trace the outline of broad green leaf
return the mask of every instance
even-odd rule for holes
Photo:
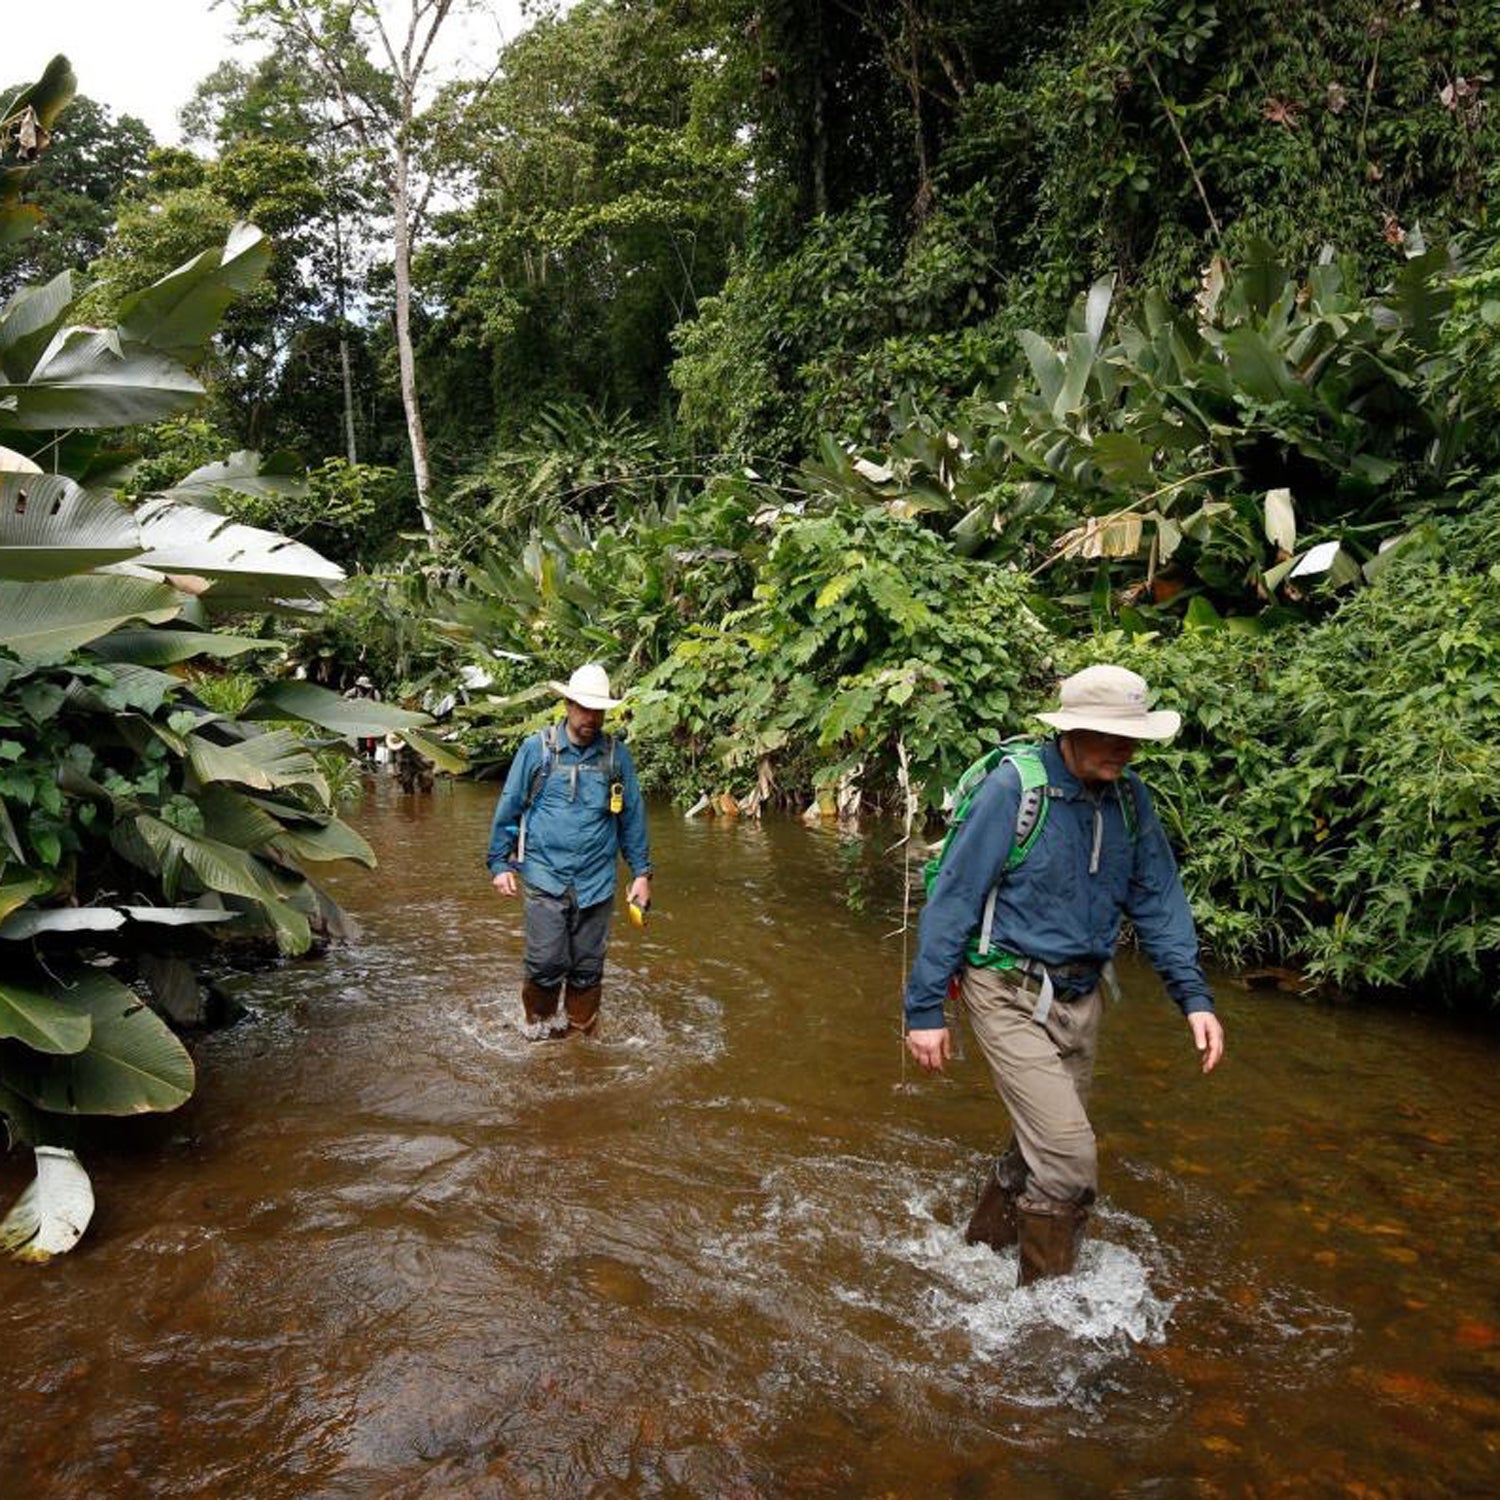
[[[47,582],[0,581],[0,643],[23,661],[35,663],[55,660],[132,620],[142,619],[159,624],[175,617],[182,608],[183,596],[163,583],[124,575],[86,574]]]
[[[1157,560],[1160,565],[1168,562],[1181,544],[1183,536],[1182,530],[1173,519],[1158,513],[1155,518],[1156,522]]]
[[[49,891],[53,883],[51,879],[30,873],[0,881],[0,922],[28,901]]]
[[[195,505],[214,512],[219,512],[218,497],[223,490],[258,498],[289,498],[304,496],[309,491],[304,468],[294,455],[279,452],[266,457],[255,451],[243,450],[234,453],[226,460],[201,466],[159,493],[166,498]]]
[[[321,828],[296,827],[284,830],[271,846],[291,855],[299,861],[322,862],[349,860],[374,868],[378,862],[372,849],[360,834],[341,820],[336,819]]]
[[[242,222],[233,227],[224,246],[205,251],[149,287],[127,298],[120,306],[119,327],[125,337],[189,362],[204,350],[230,304],[258,281],[270,264],[271,244],[256,226]]]
[[[205,394],[202,386],[183,366],[150,349],[134,344],[122,344],[114,330],[71,327],[58,332],[25,382],[0,384],[0,403],[15,402],[5,413],[5,425],[22,430],[119,427],[157,421],[190,409]]]
[[[1192,629],[1217,629],[1223,626],[1223,618],[1207,598],[1199,595],[1190,600],[1184,619],[1184,627]]]
[[[1115,278],[1112,273],[1095,281],[1088,292],[1085,310],[1085,330],[1091,350],[1097,350],[1103,335],[1114,290]]]
[[[91,652],[101,660],[136,663],[149,666],[170,666],[202,656],[229,659],[257,650],[283,652],[286,648],[283,642],[204,631],[167,629],[128,629],[114,632],[92,643]]]
[[[401,731],[401,738],[414,750],[443,771],[455,775],[461,775],[470,769],[468,759],[461,749],[447,744],[430,735],[414,730]]]
[[[1242,290],[1250,311],[1262,318],[1268,315],[1288,280],[1286,269],[1278,260],[1272,246],[1262,237],[1256,236],[1250,240],[1242,267],[1236,279],[1238,289]]]
[[[305,952],[312,938],[306,919],[290,907],[270,871],[250,853],[214,839],[186,834],[147,814],[139,814],[133,824],[150,853],[166,868],[185,865],[207,890],[239,897],[259,904],[276,930],[279,947],[290,954]]]
[[[1064,370],[1064,379],[1053,408],[1054,416],[1060,420],[1077,411],[1082,404],[1090,375],[1094,365],[1093,347],[1087,334],[1074,333],[1067,336],[1067,355]]]
[[[121,1115],[176,1109],[192,1095],[195,1071],[190,1057],[171,1031],[129,988],[107,975],[92,970],[80,976],[67,992],[68,1002],[92,1019],[92,1035],[85,1049],[66,1058],[28,1054],[6,1071],[10,1086],[32,1104],[55,1113]]]
[[[60,1147],[40,1145],[35,1148],[36,1177],[22,1193],[0,1225],[0,1250],[21,1262],[39,1264],[72,1249],[82,1237],[93,1216],[95,1201],[90,1179],[72,1151]]]
[[[1296,516],[1292,494],[1289,488],[1280,488],[1267,491],[1264,502],[1264,522],[1266,539],[1284,553],[1293,553],[1296,549]]]
[[[71,271],[63,271],[46,283],[22,288],[8,301],[0,315],[0,376],[9,381],[25,381],[30,375],[40,355],[53,339],[75,297]]]
[[[1042,399],[1049,408],[1054,408],[1063,386],[1064,374],[1062,362],[1052,345],[1032,330],[1020,330],[1018,336],[1036,379]]]
[[[211,578],[232,575],[283,590],[288,583],[334,585],[345,579],[344,570],[305,545],[270,531],[233,522],[203,508],[162,498],[149,501],[136,513],[144,552],[135,563],[166,573],[198,575]]]
[[[242,714],[242,719],[302,719],[340,735],[367,736],[419,728],[432,722],[428,715],[398,708],[378,701],[343,697],[325,688],[307,682],[287,680],[267,684]]]
[[[275,730],[228,745],[215,743],[198,734],[189,735],[187,741],[188,760],[200,781],[238,783],[265,791],[296,785],[307,785],[326,801],[328,797],[327,785],[305,743],[289,730]]]
[[[92,1031],[92,1024],[88,1013],[69,1001],[0,980],[0,1036],[14,1039],[35,1051],[63,1055],[80,1052],[88,1044]]]
[[[1285,359],[1259,331],[1241,325],[1233,330],[1224,339],[1225,354],[1231,375],[1238,386],[1260,401],[1295,400],[1303,389],[1296,381]]]
[[[66,55],[57,54],[49,62],[41,78],[13,97],[5,100],[8,115],[13,116],[28,108],[34,111],[41,125],[49,130],[76,95],[77,80]]]
[[[1093,441],[1093,458],[1103,474],[1116,484],[1148,484],[1152,477],[1153,451],[1133,435],[1121,432],[1108,432],[1102,434]]]
[[[106,495],[85,490],[64,476],[6,474],[0,477],[0,578],[34,581],[60,578],[137,556],[142,550],[139,529],[130,511]]]
[[[207,786],[198,800],[204,823],[203,831],[208,837],[241,850],[256,851],[267,847],[284,832],[284,819],[279,814],[281,805],[250,796],[232,786],[220,783]]]

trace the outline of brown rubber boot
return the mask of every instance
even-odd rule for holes
[[[559,1030],[558,1006],[561,993],[561,985],[546,987],[527,977],[522,984],[522,1003],[528,1030],[538,1038],[550,1030]]]
[[[1071,1204],[1058,1203],[1043,1210],[1018,1202],[1017,1215],[1019,1254],[1018,1285],[1025,1286],[1043,1278],[1068,1275],[1073,1272],[1088,1216],[1088,1209]]]
[[[569,1035],[592,1035],[597,1022],[603,983],[596,983],[586,988],[576,988],[570,985],[566,991],[565,1002]]]
[[[965,1244],[985,1244],[997,1252],[1017,1243],[1018,1235],[1016,1200],[1024,1187],[1025,1177],[1024,1163],[1019,1163],[1019,1174],[1014,1172],[1008,1155],[994,1163],[965,1233]]]

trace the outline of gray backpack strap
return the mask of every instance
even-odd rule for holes
[[[538,733],[541,755],[541,762],[538,770],[534,772],[523,804],[523,809],[519,820],[515,859],[519,865],[525,858],[526,832],[529,812],[544,786],[556,753],[555,725],[550,725]]]

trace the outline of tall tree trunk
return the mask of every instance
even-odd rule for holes
[[[395,171],[391,196],[394,220],[395,326],[398,351],[401,394],[406,417],[420,517],[430,547],[436,550],[435,529],[430,509],[430,476],[427,448],[418,392],[410,323],[411,279],[409,149],[404,134],[396,149]]]
[[[346,310],[346,288],[341,221],[337,199],[337,186],[335,183],[332,196],[335,243],[335,278],[340,360],[347,459],[352,466],[358,463],[357,455],[352,376]]]

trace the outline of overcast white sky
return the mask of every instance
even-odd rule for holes
[[[113,109],[143,119],[161,144],[176,144],[181,139],[176,117],[200,80],[227,56],[253,57],[254,49],[237,52],[230,40],[234,25],[232,4],[213,5],[210,0],[0,0],[4,13],[5,49],[0,87],[34,80],[57,52],[68,55],[78,79],[79,91]],[[513,38],[522,28],[519,0],[482,0],[469,14],[450,19],[440,37],[443,66],[470,74],[488,70],[500,40]],[[398,16],[407,10],[403,0],[382,0],[388,14]]]

